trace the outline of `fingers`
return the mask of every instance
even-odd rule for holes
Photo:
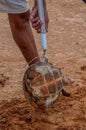
[[[39,20],[38,21],[32,24],[33,28],[37,30],[37,29],[41,28],[41,27],[43,23]]]
[[[41,33],[41,29],[39,28],[37,31],[37,33]]]
[[[34,23],[38,21],[39,19],[40,21],[39,17],[34,18],[34,17],[31,16],[30,19],[32,23]]]
[[[32,25],[34,28],[39,26],[40,27],[41,27],[43,23],[41,21],[39,17],[37,18],[33,18],[32,23]]]
[[[41,28],[43,24],[43,23],[40,19],[38,13],[38,9],[36,5],[32,10],[30,17],[31,23],[32,23],[32,27],[38,32],[36,33],[40,33],[41,32]],[[46,26],[46,32],[48,32],[48,25],[49,21],[48,17],[48,13],[47,12],[45,18],[46,22],[45,20]]]
[[[42,24],[43,24],[39,18],[39,17],[35,18],[34,18],[30,21],[32,22],[32,26],[35,30],[39,30],[41,28]]]
[[[38,15],[38,12],[37,7],[34,7],[32,10],[30,17],[31,23],[32,23],[32,27],[39,33],[41,29],[42,24],[43,24]]]

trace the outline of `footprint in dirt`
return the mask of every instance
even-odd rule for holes
[[[5,87],[6,81],[9,80],[9,77],[5,76],[4,74],[0,74],[0,87]]]

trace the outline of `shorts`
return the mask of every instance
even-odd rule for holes
[[[28,0],[0,0],[0,12],[13,13],[23,13],[29,10],[29,7]]]

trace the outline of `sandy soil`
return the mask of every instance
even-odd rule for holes
[[[70,77],[76,81],[72,85],[67,87],[67,89],[71,94],[72,95],[68,98],[61,96],[56,104],[51,108],[45,112],[34,112],[31,106],[25,100],[22,88],[22,79],[25,69],[26,71],[27,65],[20,51],[13,40],[12,37],[9,26],[8,21],[7,15],[5,14],[0,14],[0,70],[0,130],[86,130],[86,4],[85,4],[80,0],[67,0],[63,1],[59,0],[47,0],[50,20],[49,29],[48,36],[47,34],[48,44],[48,51],[47,53],[50,61],[57,67],[61,67],[64,74]],[[36,41],[39,53],[41,56],[42,52],[39,37],[39,35],[34,32],[34,34]],[[32,5],[32,1],[30,1],[31,6]]]

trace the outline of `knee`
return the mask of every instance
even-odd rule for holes
[[[28,12],[20,14],[8,14],[8,16],[11,27],[14,27],[20,30],[26,27],[27,25],[28,23],[29,25],[29,21],[30,15],[29,10]]]

